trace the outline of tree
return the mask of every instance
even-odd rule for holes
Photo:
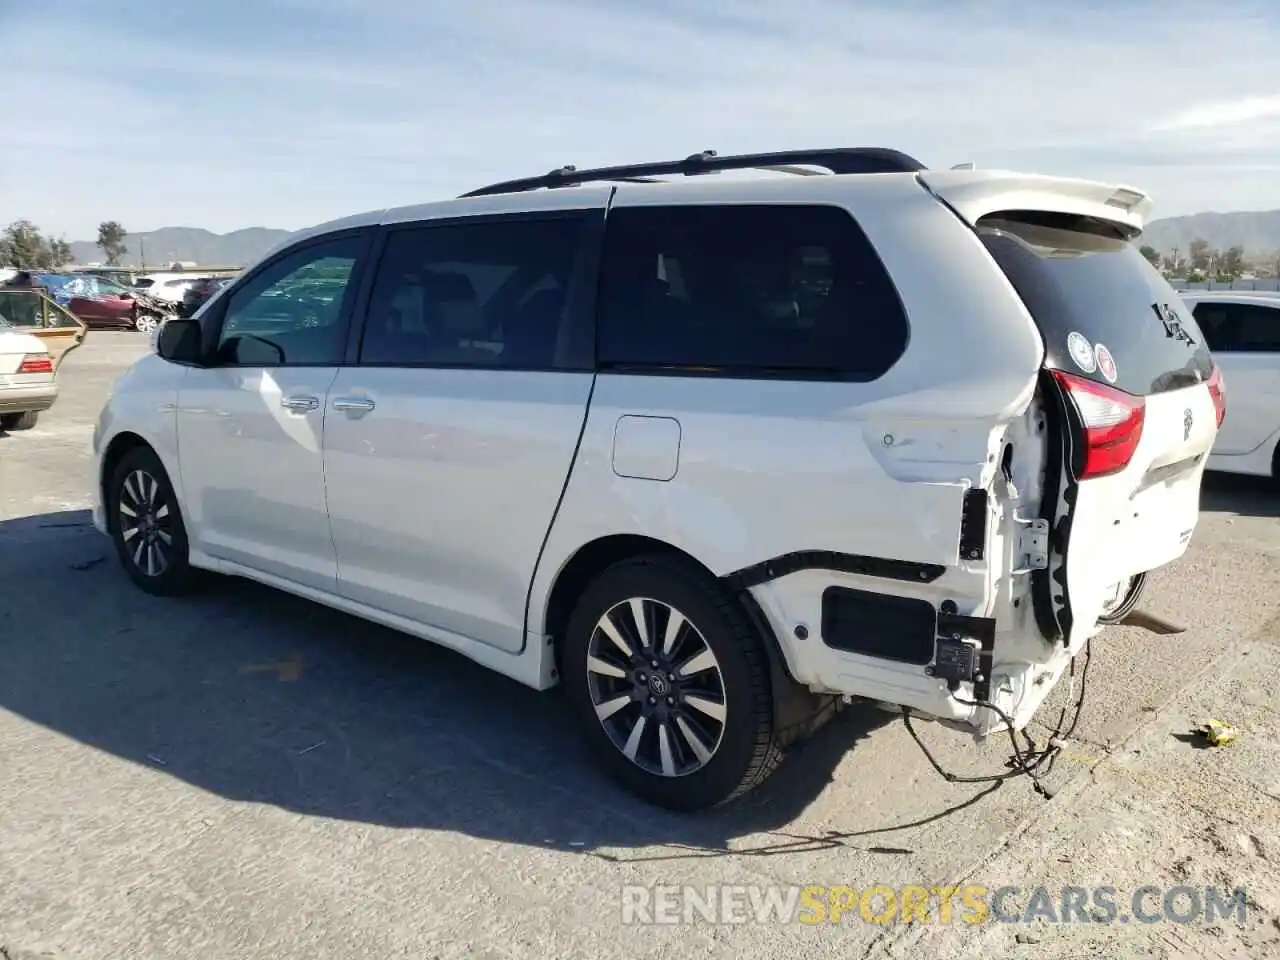
[[[119,222],[113,220],[100,223],[98,230],[97,246],[102,249],[108,265],[116,266],[127,251],[124,241],[127,236],[127,232]]]
[[[0,257],[6,265],[21,269],[39,269],[43,267],[47,252],[44,240],[35,224],[28,220],[21,219],[8,224],[0,238]]]
[[[1140,253],[1155,267],[1159,269],[1161,262],[1161,256],[1156,249],[1148,245],[1144,245],[1140,247]]]
[[[1203,271],[1208,269],[1214,253],[1210,248],[1209,243],[1202,238],[1196,238],[1190,242],[1188,255],[1191,266],[1198,271]]]
[[[1219,266],[1219,276],[1224,279],[1233,280],[1239,277],[1244,271],[1244,251],[1242,246],[1237,245],[1230,248],[1222,255]]]
[[[69,263],[73,262],[74,258],[70,245],[64,237],[53,239],[48,239],[47,244],[50,256],[50,265],[51,269],[57,269]]]
[[[29,270],[52,270],[60,268],[74,259],[69,245],[64,238],[45,238],[35,224],[28,220],[20,219],[9,224],[0,235],[0,265]]]

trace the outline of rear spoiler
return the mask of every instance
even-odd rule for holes
[[[1133,187],[1076,179],[993,170],[920,171],[916,176],[924,187],[952,208],[963,219],[974,226],[983,217],[994,213],[1018,211],[1045,211],[1085,216],[1116,223],[1135,236],[1142,231],[1153,206],[1151,198]]]

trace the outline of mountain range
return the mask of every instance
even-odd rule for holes
[[[206,267],[240,267],[252,262],[288,236],[292,231],[258,227],[247,228],[224,234],[216,234],[204,229],[184,227],[164,227],[153,231],[128,235],[125,241],[127,252],[121,261],[127,264],[160,268],[174,261],[190,261]],[[94,241],[75,241],[70,244],[74,262],[85,264],[104,261],[103,253]]]
[[[166,227],[146,233],[130,234],[126,241],[125,263],[162,266],[174,261],[192,261],[203,266],[243,266],[253,261],[287,237],[291,231],[259,227],[252,227],[220,235],[199,228]],[[1280,251],[1280,210],[1267,211],[1211,212],[1152,220],[1140,241],[1167,255],[1175,249],[1185,253],[1194,239],[1203,238],[1213,247],[1223,251],[1238,244],[1244,248],[1246,256],[1274,255]],[[102,260],[102,253],[93,241],[77,241],[70,245],[77,263],[90,263]]]
[[[1175,248],[1184,256],[1192,241],[1200,237],[1208,242],[1211,248],[1225,250],[1238,245],[1244,248],[1246,258],[1270,257],[1280,253],[1280,210],[1265,211],[1208,212],[1185,216],[1156,219],[1148,224],[1139,243],[1152,246],[1163,254],[1171,254]]]

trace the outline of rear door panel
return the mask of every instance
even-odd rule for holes
[[[358,362],[339,371],[325,416],[324,461],[330,524],[337,557],[340,594],[422,626],[451,646],[470,641],[513,654],[523,650],[530,584],[572,466],[594,382],[588,341],[575,352],[571,342],[589,329],[605,194],[595,207],[509,219],[480,217],[440,224],[424,221],[387,227],[373,280]]]
[[[977,231],[1027,306],[1045,340],[1045,366],[1097,386],[1125,403],[1144,406],[1140,440],[1129,462],[1111,475],[1082,476],[1086,438],[1077,401],[1062,390],[1056,432],[1060,448],[1053,468],[1061,477],[1043,510],[1052,527],[1050,564],[1037,602],[1050,605],[1066,641],[1075,648],[1095,631],[1096,621],[1118,582],[1173,561],[1185,551],[1198,516],[1200,480],[1217,432],[1217,416],[1207,383],[1215,366],[1190,310],[1130,242],[1130,229],[1121,218],[1103,220],[1057,210],[1022,210],[980,218]],[[1074,198],[1059,205],[1072,209]]]

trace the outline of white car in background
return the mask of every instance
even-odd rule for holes
[[[1224,383],[1231,385],[1232,414],[1224,420],[1207,466],[1212,470],[1280,478],[1280,292],[1188,291],[1182,293],[1223,373]]]
[[[139,277],[134,284],[135,288],[155,298],[174,304],[181,303],[187,290],[196,280],[204,278],[208,274],[184,274],[160,273]]]
[[[52,360],[44,343],[35,336],[21,332],[0,318],[0,432],[5,432],[30,429],[36,425],[39,413],[50,408],[58,397]]]

